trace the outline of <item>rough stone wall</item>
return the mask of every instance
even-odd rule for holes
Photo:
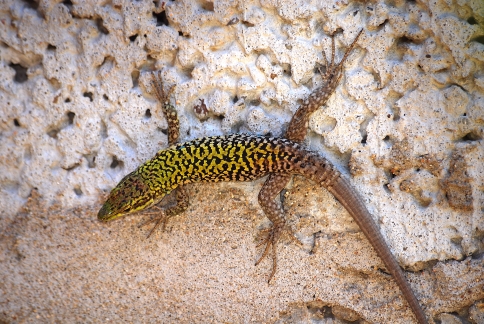
[[[190,186],[192,207],[169,223],[169,230],[145,240],[146,228],[138,229],[141,217],[133,216],[108,224],[97,223],[96,212],[105,195],[122,177],[167,145],[166,122],[151,87],[150,72],[160,70],[167,85],[176,85],[172,97],[180,116],[182,141],[204,136],[244,132],[281,136],[299,103],[322,82],[317,68],[325,69],[324,51],[330,55],[332,33],[336,39],[337,61],[362,27],[365,31],[346,64],[341,84],[325,106],[312,115],[306,146],[325,154],[349,177],[369,208],[402,267],[418,272],[407,276],[429,316],[448,324],[465,318],[472,323],[484,323],[484,3],[478,0],[400,1],[202,1],[3,1],[0,5],[0,211],[0,320],[7,322],[137,321],[256,322],[336,321],[355,319],[362,322],[407,323],[413,318],[394,283],[378,269],[383,266],[348,215],[330,194],[297,177],[286,193],[285,205],[288,219],[307,248],[281,243],[279,268],[273,283],[266,285],[271,260],[252,266],[260,253],[254,240],[260,228],[269,225],[256,201],[261,182]]]

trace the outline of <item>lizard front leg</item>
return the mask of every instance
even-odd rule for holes
[[[189,197],[186,191],[186,188],[182,186],[178,186],[170,195],[176,195],[176,201],[175,205],[170,207],[171,208],[164,209],[155,205],[153,208],[158,210],[158,212],[147,212],[143,215],[155,215],[155,217],[149,219],[138,226],[138,227],[142,227],[148,224],[155,223],[155,224],[147,236],[148,239],[156,228],[160,225],[162,226],[162,231],[164,231],[166,227],[166,223],[170,218],[182,213],[188,208],[189,204]]]
[[[152,73],[152,86],[155,91],[155,94],[158,100],[161,104],[161,107],[167,121],[168,127],[168,144],[169,146],[173,145],[177,143],[179,138],[179,121],[176,109],[170,102],[169,98],[174,90],[175,86],[172,86],[166,93],[163,87],[163,82],[161,76],[161,72],[158,70],[158,74]]]

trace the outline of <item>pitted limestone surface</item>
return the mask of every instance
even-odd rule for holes
[[[438,261],[466,259],[470,255],[482,260],[484,224],[484,148],[483,5],[482,1],[382,2],[365,4],[355,1],[326,2],[282,1],[115,1],[103,3],[72,1],[11,1],[0,4],[0,212],[4,237],[0,273],[16,274],[3,279],[1,289],[12,292],[5,307],[9,322],[25,318],[31,322],[56,317],[61,321],[85,321],[86,316],[105,316],[91,312],[95,305],[110,307],[110,319],[117,319],[116,310],[128,308],[137,298],[166,296],[163,311],[197,302],[195,310],[175,318],[212,319],[218,311],[201,304],[213,287],[226,286],[233,298],[216,304],[235,317],[218,317],[222,320],[268,320],[288,305],[278,301],[324,299],[327,303],[348,307],[368,287],[364,277],[353,287],[337,266],[324,271],[329,262],[288,246],[291,256],[282,264],[278,280],[288,280],[287,288],[251,299],[236,295],[248,285],[241,279],[251,270],[259,280],[267,269],[253,269],[252,225],[265,222],[254,207],[259,184],[235,184],[248,198],[226,198],[218,207],[217,190],[198,189],[197,205],[176,229],[194,233],[207,221],[210,225],[198,235],[182,239],[198,243],[182,245],[174,233],[158,242],[129,239],[136,227],[117,223],[107,229],[73,212],[47,213],[51,205],[66,209],[99,205],[98,199],[127,174],[167,145],[166,121],[145,77],[145,71],[161,70],[168,85],[177,85],[171,97],[180,115],[181,142],[207,136],[244,132],[280,136],[300,102],[322,82],[317,68],[324,70],[323,50],[330,55],[330,34],[335,33],[338,59],[362,26],[366,31],[345,65],[342,82],[327,104],[310,118],[311,133],[305,145],[324,154],[344,172],[351,160],[352,184],[357,188],[402,266],[423,269]],[[434,313],[465,308],[483,296],[471,290],[483,285],[458,268],[459,262],[440,263],[446,274],[465,277],[439,295],[432,294],[431,274],[410,275],[419,294],[424,295]],[[354,230],[350,220],[326,194],[310,191],[311,203],[300,220],[307,224],[346,220],[324,239],[337,248],[337,236]],[[404,323],[409,317],[398,311],[398,299],[387,309],[383,302],[369,306],[371,297],[357,306],[357,312],[370,321]],[[229,282],[221,277],[238,259],[249,261]],[[44,207],[16,214],[32,195],[37,194]],[[202,238],[219,234],[212,244],[235,250],[235,257],[224,249],[210,252]],[[140,259],[170,270],[159,277],[151,267],[134,270]],[[371,273],[372,293],[382,295],[377,285],[388,285],[379,274]],[[204,98],[209,117],[196,115],[193,108]],[[289,298],[298,284],[320,290],[315,294],[301,289],[299,295]],[[134,296],[133,281],[120,279],[125,274],[145,287]],[[167,251],[158,264],[145,252]],[[149,285],[150,280],[159,281],[170,283],[165,290]],[[402,156],[398,160],[392,155],[398,144],[407,141],[407,149],[397,147]],[[93,285],[86,287],[78,273],[86,273]],[[212,277],[217,284],[203,286],[199,279]],[[114,243],[105,237],[112,230],[119,231]],[[456,292],[449,303],[431,302],[445,299],[449,292]],[[85,305],[77,314],[69,312],[77,305]],[[143,299],[147,312],[156,306]],[[100,298],[100,292],[109,294],[110,303]],[[302,239],[309,242],[313,237],[308,230]],[[241,299],[249,306],[234,309]],[[479,304],[473,305],[471,314],[478,314]],[[97,249],[92,241],[111,249]],[[51,275],[49,290],[43,280]],[[124,313],[132,322],[140,318]],[[232,222],[241,214],[244,222]],[[300,266],[292,260],[307,260]],[[403,165],[401,173],[391,173]],[[66,270],[72,290],[68,290]],[[201,269],[189,268],[195,262]],[[345,249],[334,249],[336,256]],[[91,263],[78,259],[84,255]],[[465,267],[477,267],[470,261]]]

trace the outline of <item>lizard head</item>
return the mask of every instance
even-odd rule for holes
[[[102,221],[108,221],[119,217],[148,208],[153,205],[155,201],[149,186],[146,182],[136,170],[124,177],[114,189],[110,193],[106,201],[98,213],[98,219]]]

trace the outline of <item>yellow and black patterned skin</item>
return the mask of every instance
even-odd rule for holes
[[[321,164],[329,165],[326,160],[307,150],[301,146],[286,139],[242,134],[235,135],[207,137],[176,145],[160,151],[150,160],[146,162],[122,179],[118,185],[113,189],[98,215],[99,219],[105,221],[114,219],[120,216],[146,209],[158,203],[168,194],[180,185],[196,182],[241,181],[251,181],[262,177],[270,173],[301,174],[311,179],[316,177]]]

